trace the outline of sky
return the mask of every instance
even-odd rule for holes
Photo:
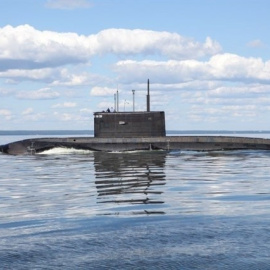
[[[165,111],[166,130],[270,130],[270,0],[0,0],[0,104],[1,130],[93,130],[93,113],[115,107],[114,97],[117,90],[119,94],[119,111],[133,111],[133,89],[135,111],[146,111],[147,80],[150,79],[151,111]]]

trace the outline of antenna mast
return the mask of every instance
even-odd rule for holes
[[[117,87],[116,100],[116,104],[117,102],[116,107],[116,112],[119,112],[119,98],[118,85]]]
[[[150,112],[150,91],[149,80],[148,78],[147,87],[147,98],[146,96],[147,100],[147,112]]]

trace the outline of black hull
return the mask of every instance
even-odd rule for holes
[[[178,150],[205,151],[226,150],[239,150],[243,149],[258,150],[270,150],[270,139],[253,138],[243,137],[217,136],[168,136],[164,137],[127,138],[105,138],[83,137],[57,138],[45,138],[29,139],[23,140],[0,146],[0,151],[6,154],[17,155],[42,153],[43,151],[59,147],[71,148],[98,151],[123,151],[146,150],[167,150],[165,151]]]

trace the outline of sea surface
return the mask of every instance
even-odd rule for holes
[[[202,270],[207,269],[270,269],[270,151],[224,151],[204,152],[182,151],[142,151],[109,153],[57,148],[36,155],[14,156],[0,154],[0,269],[198,269]],[[49,131],[45,134],[26,133],[22,131],[0,134],[0,145],[25,138],[51,136]],[[270,133],[235,134],[242,136],[270,138]],[[72,134],[55,132],[51,135],[67,136]],[[89,136],[84,131],[81,136]]]

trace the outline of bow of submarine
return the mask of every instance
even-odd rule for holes
[[[0,152],[7,154],[8,152],[8,145],[0,145]]]
[[[28,139],[24,140],[18,141],[4,145],[0,145],[0,152],[2,152],[4,154],[18,155],[25,154],[33,154],[41,152],[55,147],[57,146],[53,143],[48,143],[40,142],[42,143],[37,143],[38,140],[32,139]]]

